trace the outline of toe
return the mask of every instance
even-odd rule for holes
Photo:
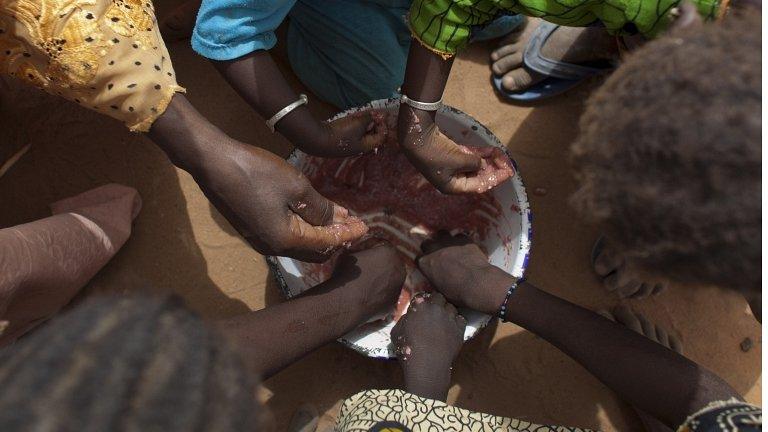
[[[635,280],[630,280],[620,286],[617,291],[619,297],[623,299],[633,297],[640,289],[642,285],[641,281]]]
[[[519,50],[518,44],[514,43],[501,46],[495,50],[491,54],[491,60],[495,62],[509,55],[513,54]]]
[[[595,260],[594,265],[594,269],[597,274],[604,277],[617,269],[622,263],[622,261],[618,254],[615,253],[612,247],[606,244]]]
[[[605,309],[601,309],[601,310],[596,311],[596,313],[611,321],[615,321],[614,317],[611,313],[611,312]]]
[[[617,321],[632,330],[638,333],[643,334],[643,330],[641,322],[638,318],[628,307],[624,306],[618,306],[613,310],[613,314]]]
[[[683,355],[683,349],[681,341],[676,337],[669,335],[669,344],[671,349],[679,354]]]
[[[661,282],[656,284],[655,283],[653,290],[651,294],[656,295],[666,290],[666,289],[668,285],[666,282]]]
[[[666,347],[671,349],[669,339],[669,337],[666,331],[662,328],[657,326],[656,331],[656,338],[657,342]]]
[[[506,90],[514,92],[524,90],[543,79],[541,75],[531,71],[523,67],[515,69],[507,73],[502,80],[502,85]]]
[[[522,66],[522,53],[518,52],[503,57],[494,63],[492,67],[492,71],[499,76],[506,74],[508,72],[518,68]]]
[[[631,298],[636,299],[640,299],[648,297],[652,293],[653,289],[653,285],[648,283],[641,283],[641,284],[639,288],[635,293],[631,295]]]
[[[613,273],[609,275],[603,280],[603,283],[605,287],[609,292],[613,292],[616,291],[619,286],[619,276],[621,276],[617,273]]]
[[[644,315],[640,314],[635,314],[641,324],[642,332],[645,336],[653,340],[658,342],[656,332],[656,328]]]
[[[603,282],[607,289],[612,292],[615,291],[623,298],[627,297],[635,292],[639,289],[640,283],[626,270],[626,266],[622,264],[616,268],[604,278]]]

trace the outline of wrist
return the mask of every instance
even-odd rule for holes
[[[495,266],[489,265],[489,267],[480,273],[476,279],[481,286],[486,295],[481,299],[475,309],[492,316],[496,316],[499,312],[507,297],[510,288],[519,282],[517,278]]]
[[[404,150],[411,152],[425,144],[423,137],[433,128],[436,127],[434,119],[434,112],[421,111],[401,103],[398,116],[398,141]]]
[[[288,132],[280,131],[287,136],[296,137],[294,145],[302,151],[310,155],[320,157],[333,157],[338,156],[337,144],[338,140],[331,124],[323,121],[318,121],[312,118],[311,122],[304,126],[301,132],[294,134],[286,135]]]
[[[538,311],[540,311],[543,298],[541,296],[542,292],[537,288],[526,281],[521,281],[511,297],[507,307],[507,322],[511,322],[528,329],[533,320],[545,316]]]
[[[445,401],[450,386],[451,376],[451,369],[452,363],[439,360],[433,356],[421,363],[418,359],[412,358],[400,362],[403,368],[405,389],[407,392],[429,399]]]

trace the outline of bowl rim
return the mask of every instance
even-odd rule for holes
[[[533,237],[533,217],[526,190],[519,167],[507,148],[490,129],[470,115],[452,106],[444,104],[437,112],[442,113],[449,112],[469,120],[473,125],[478,127],[477,133],[484,132],[494,146],[501,149],[512,163],[516,174],[508,181],[513,181],[521,217],[521,239],[518,253],[525,253],[518,275],[514,275],[520,279],[523,278],[529,264]],[[365,104],[347,109],[338,113],[326,120],[326,122],[331,122],[358,112],[374,109],[391,109],[400,105],[400,97],[393,97],[371,101]],[[287,299],[291,298],[288,286],[279,264],[279,256],[269,255],[264,257],[274,275],[283,298]],[[354,343],[342,336],[337,341],[357,352],[369,357],[387,359],[396,358],[391,355],[387,356],[377,355],[366,348]],[[495,316],[488,315],[478,327],[474,334],[465,339],[465,342],[474,337],[484,328],[488,325]],[[284,160],[289,161],[304,152],[295,147]]]

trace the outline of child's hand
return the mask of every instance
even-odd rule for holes
[[[340,157],[356,155],[369,152],[385,143],[388,131],[383,113],[373,110],[369,110],[335,120],[327,124],[325,141],[326,143],[322,152],[325,157]]]
[[[399,360],[404,372],[407,391],[423,397],[444,401],[450,382],[450,372],[452,364],[461,349],[466,324],[466,320],[459,314],[454,306],[447,302],[441,294],[421,294],[412,299],[408,312],[398,321],[391,334]]]
[[[449,194],[474,193],[484,193],[515,175],[511,163],[500,149],[492,148],[477,148],[458,145],[442,134],[430,116],[416,113],[411,107],[402,107],[398,123],[398,136],[402,149],[417,169],[441,192]]]
[[[340,256],[332,277],[347,281],[353,281],[363,289],[356,289],[354,295],[359,303],[359,308],[364,315],[363,320],[394,308],[399,297],[406,275],[405,265],[396,249],[389,243],[379,239],[371,238]]]
[[[484,252],[467,237],[462,235],[453,236],[442,230],[432,239],[425,240],[422,245],[422,249],[425,254],[417,260],[418,267],[434,288],[442,293],[454,304],[492,315],[497,314],[505,298],[508,289],[515,283],[516,279],[499,268],[490,264]]]
[[[307,261],[322,262],[343,244],[356,240],[367,232],[367,227],[361,220],[350,215],[346,209],[328,200],[313,189],[306,177],[282,159],[265,150],[230,140],[229,145],[219,147],[217,155],[205,159],[204,172],[195,176],[203,191],[217,208],[248,242],[260,253],[292,257]]]

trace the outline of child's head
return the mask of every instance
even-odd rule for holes
[[[581,135],[572,148],[580,186],[573,198],[574,204],[585,216],[601,224],[611,239],[619,244],[628,262],[650,272],[678,281],[711,284],[759,294],[761,275],[761,24],[759,12],[729,17],[722,23],[682,30],[649,43],[630,56],[593,96],[581,121]]]
[[[259,410],[254,395],[254,385],[239,358],[217,333],[207,328],[201,319],[186,310],[178,299],[157,300],[131,297],[94,299],[57,318],[28,337],[0,352],[0,431],[48,430],[65,431],[89,430],[122,431],[237,431],[256,430]]]

